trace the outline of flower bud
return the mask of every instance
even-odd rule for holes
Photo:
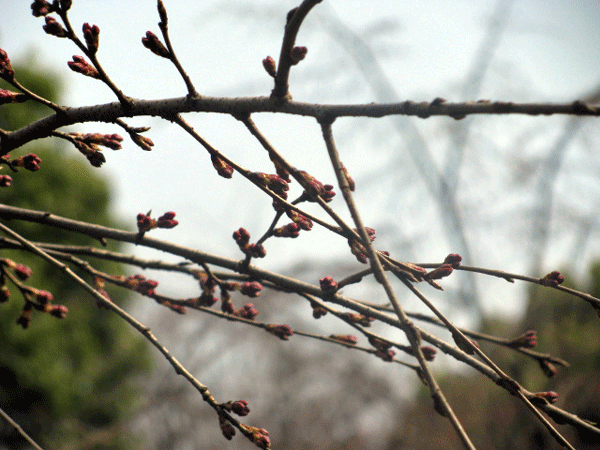
[[[440,279],[448,276],[453,272],[453,268],[451,264],[443,264],[429,272],[425,275],[425,279],[433,280],[438,279]]]
[[[249,414],[250,410],[248,406],[248,402],[244,400],[240,400],[233,402],[231,405],[231,411],[240,416],[245,416]]]
[[[330,276],[326,276],[326,277],[320,279],[320,287],[324,294],[332,294],[336,292],[338,288],[338,285],[336,281]]]
[[[256,297],[260,296],[261,290],[263,289],[263,285],[258,282],[254,281],[252,282],[245,282],[241,283],[241,287],[240,292],[244,295],[251,297]]]
[[[269,75],[274,78],[275,77],[277,72],[276,67],[276,63],[274,59],[270,56],[267,56],[262,62],[264,68]]]
[[[21,103],[26,101],[29,99],[28,95],[3,89],[0,89],[0,105],[6,104],[17,103]]]
[[[144,46],[150,50],[155,54],[168,59],[172,58],[169,52],[156,35],[150,31],[147,30],[146,37],[142,38],[142,42]]]
[[[450,254],[448,255],[447,255],[444,261],[444,264],[449,264],[451,265],[453,269],[457,269],[460,265],[461,260],[462,262],[462,257],[458,254]]]
[[[99,74],[95,67],[88,63],[82,56],[75,55],[72,57],[74,61],[69,61],[68,64],[69,68],[75,72],[81,73],[86,76],[98,79],[100,78]]]
[[[97,52],[99,45],[99,33],[100,31],[97,25],[90,26],[90,23],[84,23],[83,28],[82,27],[84,37],[90,53],[94,54]]]
[[[42,27],[47,34],[62,38],[67,37],[68,33],[59,22],[57,22],[54,18],[50,16],[45,16],[45,25]]]
[[[8,175],[0,175],[0,187],[10,187],[13,180],[11,179],[13,178]]]
[[[290,56],[292,63],[292,65],[295,65],[305,58],[308,51],[307,47],[294,47],[291,52]]]
[[[38,17],[45,16],[50,13],[54,11],[53,7],[45,0],[33,0],[35,1],[31,4],[32,14],[34,17]]]
[[[565,279],[563,275],[561,275],[559,271],[554,271],[546,275],[539,281],[541,285],[550,287],[554,287],[559,285],[563,283]]]
[[[50,314],[55,317],[60,318],[65,318],[67,313],[68,313],[68,309],[66,306],[62,305],[53,305],[50,311]]]
[[[514,348],[520,348],[518,347],[529,348],[534,348],[537,344],[537,334],[535,330],[530,330],[525,333],[511,340],[507,345]]]
[[[14,77],[14,71],[13,69],[6,51],[0,48],[0,77],[11,81]]]
[[[332,334],[328,337],[330,338],[348,345],[356,345],[359,339],[355,336],[350,334],[345,335],[339,334]]]
[[[14,269],[15,273],[20,280],[27,280],[32,274],[32,269],[22,264],[17,264],[15,268]]]
[[[233,172],[234,170],[232,166],[227,163],[221,158],[212,153],[211,158],[212,165],[217,171],[219,175],[227,179],[232,178]]]
[[[265,330],[273,334],[278,337],[282,340],[289,340],[289,337],[293,335],[293,331],[290,326],[285,324],[279,325],[270,324],[266,326]]]

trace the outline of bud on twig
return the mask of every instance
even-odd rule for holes
[[[82,28],[85,41],[91,54],[95,54],[97,52],[99,45],[99,33],[100,31],[97,25],[90,26],[89,23],[84,23]]]
[[[163,44],[155,34],[147,30],[146,37],[142,38],[142,42],[144,46],[150,50],[155,54],[162,57],[169,59],[171,58],[171,54],[169,52]]]
[[[75,55],[72,57],[74,61],[69,61],[68,64],[69,68],[75,72],[81,73],[86,76],[98,79],[100,78],[99,74],[95,67],[88,63],[82,56]]]
[[[275,77],[277,72],[276,67],[276,63],[274,59],[270,56],[267,56],[262,62],[264,68],[269,75],[274,78]]]

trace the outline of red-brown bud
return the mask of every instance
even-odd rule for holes
[[[520,348],[518,347],[529,348],[534,348],[537,344],[537,333],[533,330],[529,330],[523,334],[511,340],[507,345],[514,348]]]
[[[155,54],[168,59],[172,58],[169,52],[156,35],[150,31],[147,31],[146,37],[142,38],[142,42],[144,46],[150,50]]]
[[[338,288],[338,285],[336,281],[330,276],[326,276],[326,277],[320,279],[320,287],[324,294],[331,294],[336,292]]]
[[[344,313],[340,315],[343,319],[350,323],[357,324],[361,325],[365,327],[370,327],[372,322],[376,321],[374,318],[368,317],[358,313],[353,313],[347,312],[349,313]]]
[[[232,403],[231,404],[231,411],[240,416],[245,416],[249,414],[250,410],[248,406],[248,402],[245,400],[239,400]]]
[[[75,72],[81,73],[86,76],[98,79],[100,78],[99,74],[95,67],[88,63],[82,56],[75,55],[72,57],[74,61],[69,61],[68,64],[69,68]]]
[[[545,375],[549,378],[553,378],[557,371],[554,365],[547,360],[545,359],[541,359],[539,360],[538,360],[540,367]]]
[[[559,394],[553,391],[546,391],[544,392],[539,392],[535,393],[535,396],[542,399],[546,402],[551,404],[556,402],[558,400]]]
[[[342,172],[349,186],[350,191],[354,191],[355,189],[355,185],[354,181],[350,176],[346,168],[342,165],[341,170],[342,168]]]
[[[254,318],[258,315],[258,311],[255,309],[254,304],[250,303],[248,303],[241,308],[233,312],[233,315],[249,320],[254,320]]]
[[[221,431],[223,435],[227,440],[231,440],[235,434],[237,432],[236,431],[232,424],[221,416],[219,416],[219,424]]]
[[[3,89],[0,89],[0,105],[6,104],[17,103],[21,103],[26,101],[29,99],[28,95]]]
[[[51,309],[50,310],[50,314],[55,317],[60,318],[65,318],[67,313],[68,313],[68,309],[66,306],[62,305],[53,305]]]
[[[290,56],[292,62],[292,66],[297,64],[306,57],[308,51],[307,47],[293,47]]]
[[[217,171],[219,175],[225,178],[232,178],[233,172],[234,170],[232,166],[227,163],[221,158],[212,153],[211,158],[212,165]]]
[[[563,283],[565,279],[563,275],[561,275],[559,271],[554,271],[546,275],[541,279],[540,280],[540,284],[544,286],[553,287],[557,286]]]
[[[14,269],[15,273],[19,279],[23,280],[27,280],[32,274],[32,269],[22,264],[17,264]]]
[[[10,62],[7,52],[3,49],[0,48],[0,77],[11,81],[14,77],[14,71]]]
[[[168,212],[160,216],[157,221],[156,224],[158,228],[164,228],[168,229],[173,228],[178,225],[178,221],[174,220],[173,220],[176,214],[173,212]]]
[[[444,261],[444,264],[449,264],[451,265],[453,269],[457,269],[460,265],[462,258],[459,254],[450,254],[448,255],[447,255]]]
[[[91,54],[95,54],[97,52],[99,45],[99,33],[100,31],[98,26],[96,25],[91,26],[89,23],[84,23],[82,29],[85,41]]]
[[[453,268],[451,264],[443,264],[428,273],[427,273],[424,278],[427,279],[431,280],[440,279],[448,276],[453,272]]]
[[[276,237],[282,237],[297,238],[300,232],[300,228],[298,224],[293,222],[284,226],[277,228],[273,230],[272,235]]]
[[[434,360],[437,353],[436,349],[430,346],[423,346],[420,348],[425,360],[428,361],[432,361]]]
[[[137,133],[130,133],[130,136],[134,143],[139,146],[142,150],[147,151],[151,151],[154,144],[152,140]]]
[[[62,38],[67,37],[68,33],[57,20],[50,16],[45,16],[45,25],[42,27],[47,34]]]
[[[240,292],[244,295],[251,297],[256,297],[260,296],[260,294],[264,286],[260,283],[255,281],[253,282],[245,282],[241,283],[241,285]]]
[[[275,77],[277,72],[275,60],[270,56],[267,56],[262,62],[264,68],[269,75],[274,78]]]
[[[45,0],[33,0],[35,1],[31,4],[32,14],[34,17],[38,17],[45,16],[50,13],[54,11],[54,7]]]
[[[354,335],[349,334],[345,335],[339,334],[331,334],[328,338],[341,342],[345,344],[354,345],[356,345],[358,341],[358,338]]]
[[[265,329],[267,331],[273,334],[283,340],[289,340],[289,337],[293,335],[293,331],[289,325],[284,324],[280,325],[268,324]]]

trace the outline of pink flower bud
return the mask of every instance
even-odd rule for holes
[[[81,73],[86,76],[98,79],[100,78],[98,71],[81,56],[75,55],[72,57],[73,61],[68,62],[68,66],[75,72]]]
[[[549,403],[554,403],[558,400],[559,394],[553,391],[546,391],[544,392],[538,392],[534,395],[544,400]]]
[[[29,99],[27,95],[11,91],[4,89],[0,89],[0,105],[6,104],[17,103],[21,103]]]
[[[261,290],[263,289],[263,285],[258,282],[254,281],[252,282],[245,282],[241,283],[241,287],[240,292],[244,295],[251,297],[256,297],[260,296]]]
[[[276,63],[274,59],[270,56],[267,56],[262,62],[264,68],[269,75],[274,78],[275,77],[277,72],[276,67]]]
[[[290,56],[292,63],[292,65],[298,64],[299,62],[305,58],[308,51],[307,47],[294,47],[291,52]]]
[[[330,338],[343,343],[346,344],[352,345],[356,345],[359,339],[355,336],[350,334],[345,335],[339,334],[333,334],[328,337]]]
[[[178,221],[172,219],[177,215],[173,212],[167,212],[158,218],[157,223],[156,223],[158,228],[164,228],[168,229],[173,228],[178,225]]]
[[[38,17],[45,16],[50,13],[54,12],[54,8],[45,0],[33,0],[35,1],[31,4],[32,14],[34,17]]]
[[[150,50],[155,54],[168,59],[172,58],[169,52],[156,35],[150,31],[147,30],[146,37],[142,38],[142,42],[144,46]]]
[[[50,16],[45,16],[45,25],[42,27],[47,34],[62,38],[67,37],[68,33],[59,22],[57,22],[54,18]]]
[[[534,348],[537,344],[537,334],[535,330],[530,330],[520,336],[516,337],[507,344],[511,347],[516,348],[522,347],[525,348]]]
[[[19,279],[23,280],[27,280],[32,274],[32,270],[28,267],[22,264],[17,264],[15,268],[14,269],[15,273]]]
[[[14,71],[13,69],[6,51],[0,48],[0,77],[11,81],[14,77]]]
[[[563,283],[565,279],[563,275],[561,275],[559,271],[554,271],[546,275],[539,281],[541,285],[550,287],[554,287],[559,285]]]
[[[278,237],[284,237],[295,238],[299,236],[300,228],[298,224],[293,222],[284,226],[277,228],[273,230],[272,235]]]
[[[344,177],[345,177],[350,189],[350,191],[354,191],[355,189],[355,184],[353,180],[350,176],[346,168],[342,164],[342,170]]]
[[[426,361],[432,361],[434,360],[437,353],[436,349],[430,346],[421,346],[421,351]]]
[[[228,421],[220,416],[219,417],[219,423],[221,431],[223,435],[227,440],[231,440],[232,439],[236,432],[236,431],[232,424]]]
[[[130,136],[134,143],[139,146],[142,150],[149,151],[153,149],[150,147],[154,146],[154,145],[153,141],[149,138],[142,136],[137,133],[130,133]]]
[[[217,171],[219,175],[225,178],[232,178],[233,172],[234,170],[232,166],[227,163],[221,158],[220,158],[214,154],[211,157],[211,161],[214,167]]]
[[[425,278],[431,280],[440,279],[448,276],[453,272],[453,268],[452,265],[448,264],[443,264],[429,272],[425,275]]]
[[[458,254],[450,254],[448,255],[447,255],[444,261],[444,264],[449,264],[451,265],[453,269],[457,269],[460,265],[461,260],[462,262],[462,257]]]
[[[266,326],[265,330],[273,334],[278,337],[282,340],[289,340],[289,337],[293,335],[293,331],[290,326],[285,324],[279,325],[270,324]]]
[[[0,187],[10,187],[13,180],[11,179],[13,178],[8,175],[0,175]]]
[[[99,33],[100,31],[97,25],[90,26],[90,23],[84,23],[83,28],[82,27],[84,38],[88,47],[88,49],[93,55],[97,52],[99,45]]]
[[[68,309],[66,306],[62,305],[53,305],[50,311],[50,314],[55,317],[60,318],[65,318],[67,313],[68,313]]]
[[[338,290],[338,285],[336,281],[330,276],[326,276],[326,277],[320,279],[320,286],[323,293],[334,293]]]
[[[245,416],[249,414],[250,410],[248,406],[248,402],[244,400],[240,400],[233,402],[231,405],[231,411],[240,416]]]

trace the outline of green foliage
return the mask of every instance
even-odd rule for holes
[[[90,296],[49,265],[23,251],[2,250],[0,257],[7,257],[32,268],[33,274],[26,284],[50,292],[55,296],[53,303],[66,305],[70,312],[62,320],[34,310],[30,327],[26,331],[15,323],[24,304],[17,289],[8,283],[11,293],[10,302],[0,305],[0,406],[22,425],[25,430],[41,443],[56,448],[70,444],[87,442],[84,448],[111,449],[132,448],[131,439],[127,443],[119,436],[130,435],[119,430],[136,403],[135,375],[149,370],[150,360],[144,341],[116,316],[105,310],[98,309]],[[0,202],[14,206],[48,211],[74,219],[112,226],[120,226],[108,215],[109,191],[107,184],[81,155],[58,148],[43,147],[49,141],[45,141],[31,145],[10,156],[33,152],[42,158],[41,169],[35,172],[20,169],[18,173],[11,173],[14,182],[11,187],[0,189]],[[32,240],[65,244],[94,245],[92,238],[34,224],[14,221],[9,224],[14,230]],[[48,112],[30,102],[0,108],[0,128],[15,129]],[[14,67],[20,82],[46,98],[55,100],[57,96],[55,79],[23,67]],[[123,268],[114,263],[92,261],[96,269],[113,274],[123,273]],[[0,439],[14,448],[25,445],[23,440],[4,433],[0,430]],[[122,290],[112,294],[111,298],[121,305],[127,301]],[[117,245],[108,245],[112,249],[118,249]]]

